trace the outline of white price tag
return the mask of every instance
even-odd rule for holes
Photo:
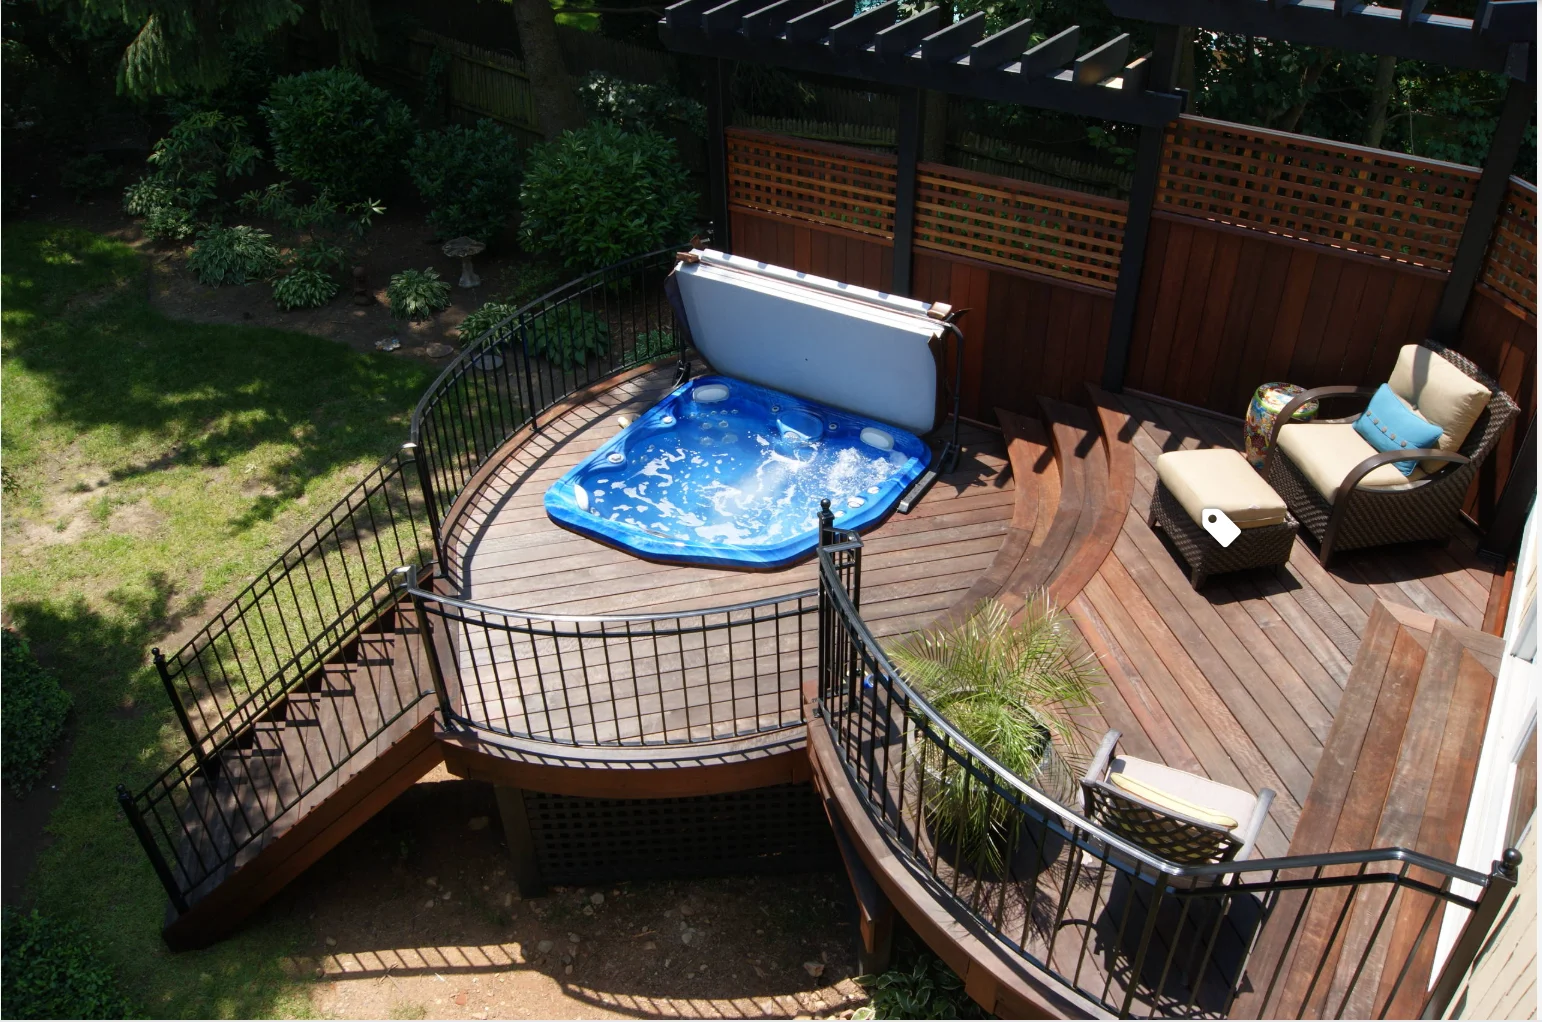
[[[1228,547],[1240,534],[1241,530],[1223,511],[1213,508],[1204,508],[1202,512],[1202,525],[1223,548]]]

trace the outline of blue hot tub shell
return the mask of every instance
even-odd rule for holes
[[[569,529],[652,560],[753,569],[776,569],[809,556],[817,544],[819,502],[829,498],[839,527],[860,531],[877,525],[929,463],[931,450],[913,433],[865,417],[732,378],[706,375],[680,386],[548,488],[543,502],[551,519]]]

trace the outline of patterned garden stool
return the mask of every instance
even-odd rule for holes
[[[1221,448],[1166,452],[1157,459],[1158,482],[1151,503],[1149,524],[1166,532],[1189,567],[1191,583],[1197,591],[1210,575],[1250,568],[1281,565],[1287,562],[1298,526],[1275,490],[1234,450]],[[1222,510],[1242,532],[1225,548],[1200,524],[1203,510],[1208,508]]]
[[[1276,418],[1293,397],[1305,392],[1303,388],[1293,384],[1277,382],[1264,384],[1257,389],[1250,403],[1246,414],[1244,432],[1244,455],[1255,469],[1262,469],[1267,452],[1268,441]],[[1292,422],[1307,422],[1314,418],[1318,410],[1318,402],[1310,401],[1291,416]]]

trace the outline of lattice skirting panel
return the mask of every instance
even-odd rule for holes
[[[784,873],[838,868],[838,854],[828,822],[810,784],[785,784],[719,795],[633,800],[569,797],[526,791],[522,793],[538,866],[544,881],[553,884],[593,884],[638,879]]]

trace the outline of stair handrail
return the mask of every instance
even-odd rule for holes
[[[936,848],[929,864],[921,854],[920,820],[905,821],[906,778],[901,775],[897,809],[890,777],[879,777],[878,731],[884,728],[892,741],[894,713],[902,715],[901,752],[881,755],[885,772],[893,759],[914,757],[912,741],[922,741],[971,781],[983,787],[987,799],[999,794],[1012,818],[1047,829],[1035,855],[1036,867],[1053,834],[1066,842],[1076,863],[1087,857],[1128,877],[1151,883],[1159,898],[1226,900],[1263,894],[1273,908],[1282,892],[1391,884],[1386,910],[1364,952],[1368,956],[1399,890],[1415,891],[1442,903],[1470,911],[1461,937],[1424,1002],[1426,1011],[1440,1009],[1471,962],[1515,882],[1519,853],[1511,849],[1487,874],[1401,846],[1199,864],[1174,863],[1095,823],[1008,770],[959,731],[894,667],[863,619],[853,592],[860,592],[861,537],[826,525],[818,550],[820,593],[820,678],[813,711],[829,735],[852,791],[897,856],[941,901],[950,902],[1038,968],[1108,1010],[1126,1017],[1141,980],[1139,957],[1122,1005],[1109,1003],[1037,958],[972,902],[958,898],[959,877],[970,868],[969,862],[953,872],[951,887],[938,873]],[[1458,894],[1452,884],[1466,882],[1479,890],[1475,898]],[[1243,965],[1227,1000],[1228,1011],[1246,972]],[[1416,868],[1435,875],[1435,884],[1408,874]],[[1427,935],[1428,922],[1406,960],[1410,963]],[[1359,867],[1349,875],[1323,875],[1334,868]],[[1367,872],[1376,864],[1398,864],[1401,869]],[[891,697],[888,707],[864,706],[878,701],[882,692]],[[1268,999],[1284,963],[1283,956],[1269,984]],[[1266,882],[1244,880],[1249,874],[1268,874]],[[916,815],[922,814],[923,791],[918,791]],[[1358,975],[1342,996],[1347,1003]],[[1255,944],[1263,922],[1252,933]]]

